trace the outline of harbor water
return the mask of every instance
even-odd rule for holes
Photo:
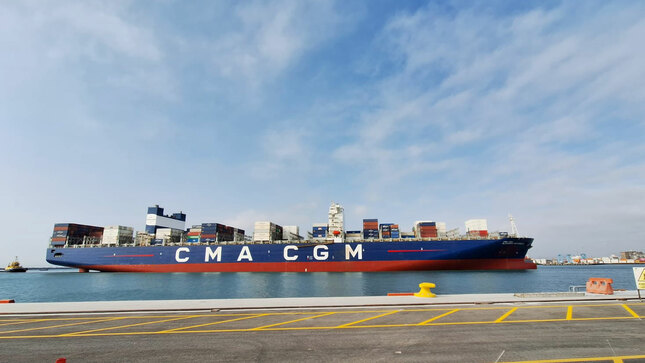
[[[441,294],[555,292],[568,291],[571,285],[583,285],[591,277],[613,278],[613,289],[635,290],[632,268],[642,265],[543,266],[539,266],[537,270],[517,271],[433,271],[346,273],[109,273],[79,273],[75,270],[41,271],[30,271],[26,273],[0,273],[0,299],[14,299],[18,302],[104,301],[119,300],[211,299],[238,298],[317,297],[336,296],[383,296],[391,292],[417,292],[419,282],[433,282],[438,286],[432,291]]]

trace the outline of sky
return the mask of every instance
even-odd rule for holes
[[[520,233],[535,238],[530,257],[545,258],[564,254],[606,256],[628,250],[645,250],[645,3],[640,1],[288,1],[60,1],[0,1],[0,208],[0,257],[6,264],[18,255],[24,266],[45,266],[45,251],[55,222],[130,226],[143,231],[147,207],[158,203],[167,213],[185,211],[188,225],[215,221],[252,231],[254,221],[270,220],[282,225],[298,225],[303,235],[314,223],[325,222],[331,201],[344,205],[347,230],[361,229],[363,217],[401,224],[401,231],[410,231],[415,220],[436,220],[465,231],[464,220],[486,217],[490,230],[510,231],[509,214],[514,216]]]

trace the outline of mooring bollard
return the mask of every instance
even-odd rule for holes
[[[420,290],[418,293],[414,293],[415,298],[416,297],[425,297],[427,298],[436,297],[436,294],[432,293],[429,288],[433,288],[437,286],[433,283],[424,282],[419,284]]]

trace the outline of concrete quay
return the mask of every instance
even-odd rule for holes
[[[74,302],[49,302],[0,304],[0,314],[41,314],[119,312],[187,311],[245,309],[278,309],[356,307],[440,305],[463,304],[489,304],[514,303],[559,302],[623,300],[638,299],[637,290],[632,291],[617,291],[612,295],[603,295],[583,293],[565,293],[559,292],[533,293],[465,294],[442,295],[432,298],[420,298],[412,296],[371,296],[349,297],[317,297],[283,298],[225,299],[173,300],[96,301]]]
[[[645,303],[637,298],[637,291],[626,291],[607,296],[557,293],[525,294],[486,294],[446,295],[433,298],[420,298],[408,296],[205,300],[81,302],[0,304],[0,362],[52,362],[64,357],[69,362],[151,362],[168,361],[353,362],[395,361],[414,362],[644,362]]]

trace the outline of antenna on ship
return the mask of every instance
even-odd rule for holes
[[[512,215],[510,214],[508,215],[511,226],[511,234],[515,236],[519,236],[519,233],[516,226],[515,221]]]

